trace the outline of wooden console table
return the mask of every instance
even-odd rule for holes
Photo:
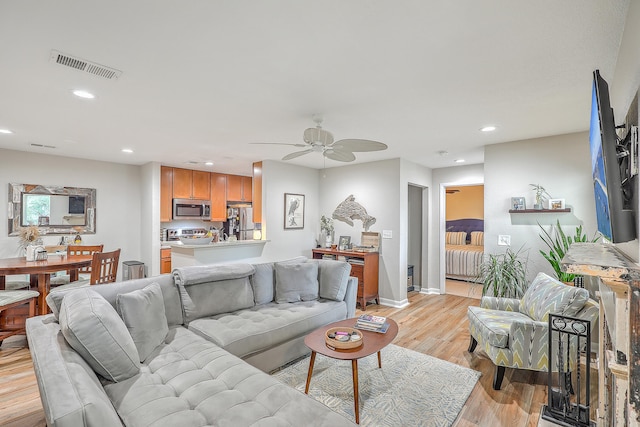
[[[331,255],[335,260],[340,256],[345,257],[345,260],[351,264],[351,276],[356,277],[358,281],[357,299],[360,304],[362,311],[366,310],[366,305],[367,301],[374,300],[379,304],[378,286],[379,268],[379,256],[378,252],[366,252],[344,251],[325,249],[312,249],[313,259],[322,259],[324,255]]]
[[[610,426],[638,425],[640,421],[640,266],[629,259],[612,245],[597,243],[573,243],[562,261],[562,270],[569,273],[599,277],[600,306],[599,321],[598,390],[599,400],[597,425]]]

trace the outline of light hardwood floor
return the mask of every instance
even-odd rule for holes
[[[391,317],[399,324],[400,330],[394,344],[480,371],[482,375],[462,411],[455,425],[459,427],[474,426],[492,427],[497,426],[537,426],[541,405],[546,402],[546,374],[528,371],[507,369],[501,391],[493,391],[492,384],[494,365],[478,351],[471,355],[467,351],[469,337],[466,313],[468,305],[478,305],[480,300],[452,295],[423,295],[412,291],[409,295],[410,305],[402,310],[368,304],[366,312]],[[30,356],[24,339],[7,339],[0,348],[0,426],[45,426],[43,410],[40,401]]]

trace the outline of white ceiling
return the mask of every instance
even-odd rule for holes
[[[249,144],[253,142],[301,143],[304,128],[313,127],[312,114],[323,114],[325,127],[338,139],[365,138],[387,143],[388,151],[356,154],[358,163],[401,157],[432,168],[454,165],[454,159],[463,158],[469,163],[483,163],[483,145],[588,130],[592,71],[598,68],[605,79],[613,79],[629,0],[441,0],[433,1],[328,0],[249,1],[245,0],[57,1],[0,1],[0,128],[10,128],[14,133],[0,136],[0,148],[134,164],[155,161],[170,165],[205,169],[185,162],[214,160],[214,171],[251,174],[251,162],[279,158],[300,148]],[[123,71],[115,82],[49,62],[52,49]],[[314,152],[290,162],[319,169],[324,166],[322,156]],[[84,89],[97,94],[92,101],[72,96],[72,89]],[[492,123],[499,129],[491,134],[479,133],[479,128]],[[53,145],[57,148],[34,148],[31,144]],[[133,148],[134,154],[122,154],[121,148]],[[343,164],[327,160],[326,168]],[[437,155],[443,149],[450,155]]]

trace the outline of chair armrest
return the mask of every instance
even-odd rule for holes
[[[520,300],[512,298],[500,298],[498,297],[482,296],[480,307],[482,308],[495,310],[506,311],[519,312],[520,304]]]
[[[347,307],[347,318],[355,317],[355,313],[356,307],[357,297],[358,279],[355,277],[349,277],[347,283],[347,287],[344,299]]]

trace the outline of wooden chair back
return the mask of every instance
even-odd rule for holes
[[[120,253],[121,249],[110,252],[94,252],[91,267],[91,276],[90,283],[91,285],[115,282],[117,273]]]
[[[94,253],[103,251],[103,245],[67,245],[67,256],[89,255],[93,255]],[[87,274],[91,272],[91,266],[79,268],[77,273],[83,273]]]

